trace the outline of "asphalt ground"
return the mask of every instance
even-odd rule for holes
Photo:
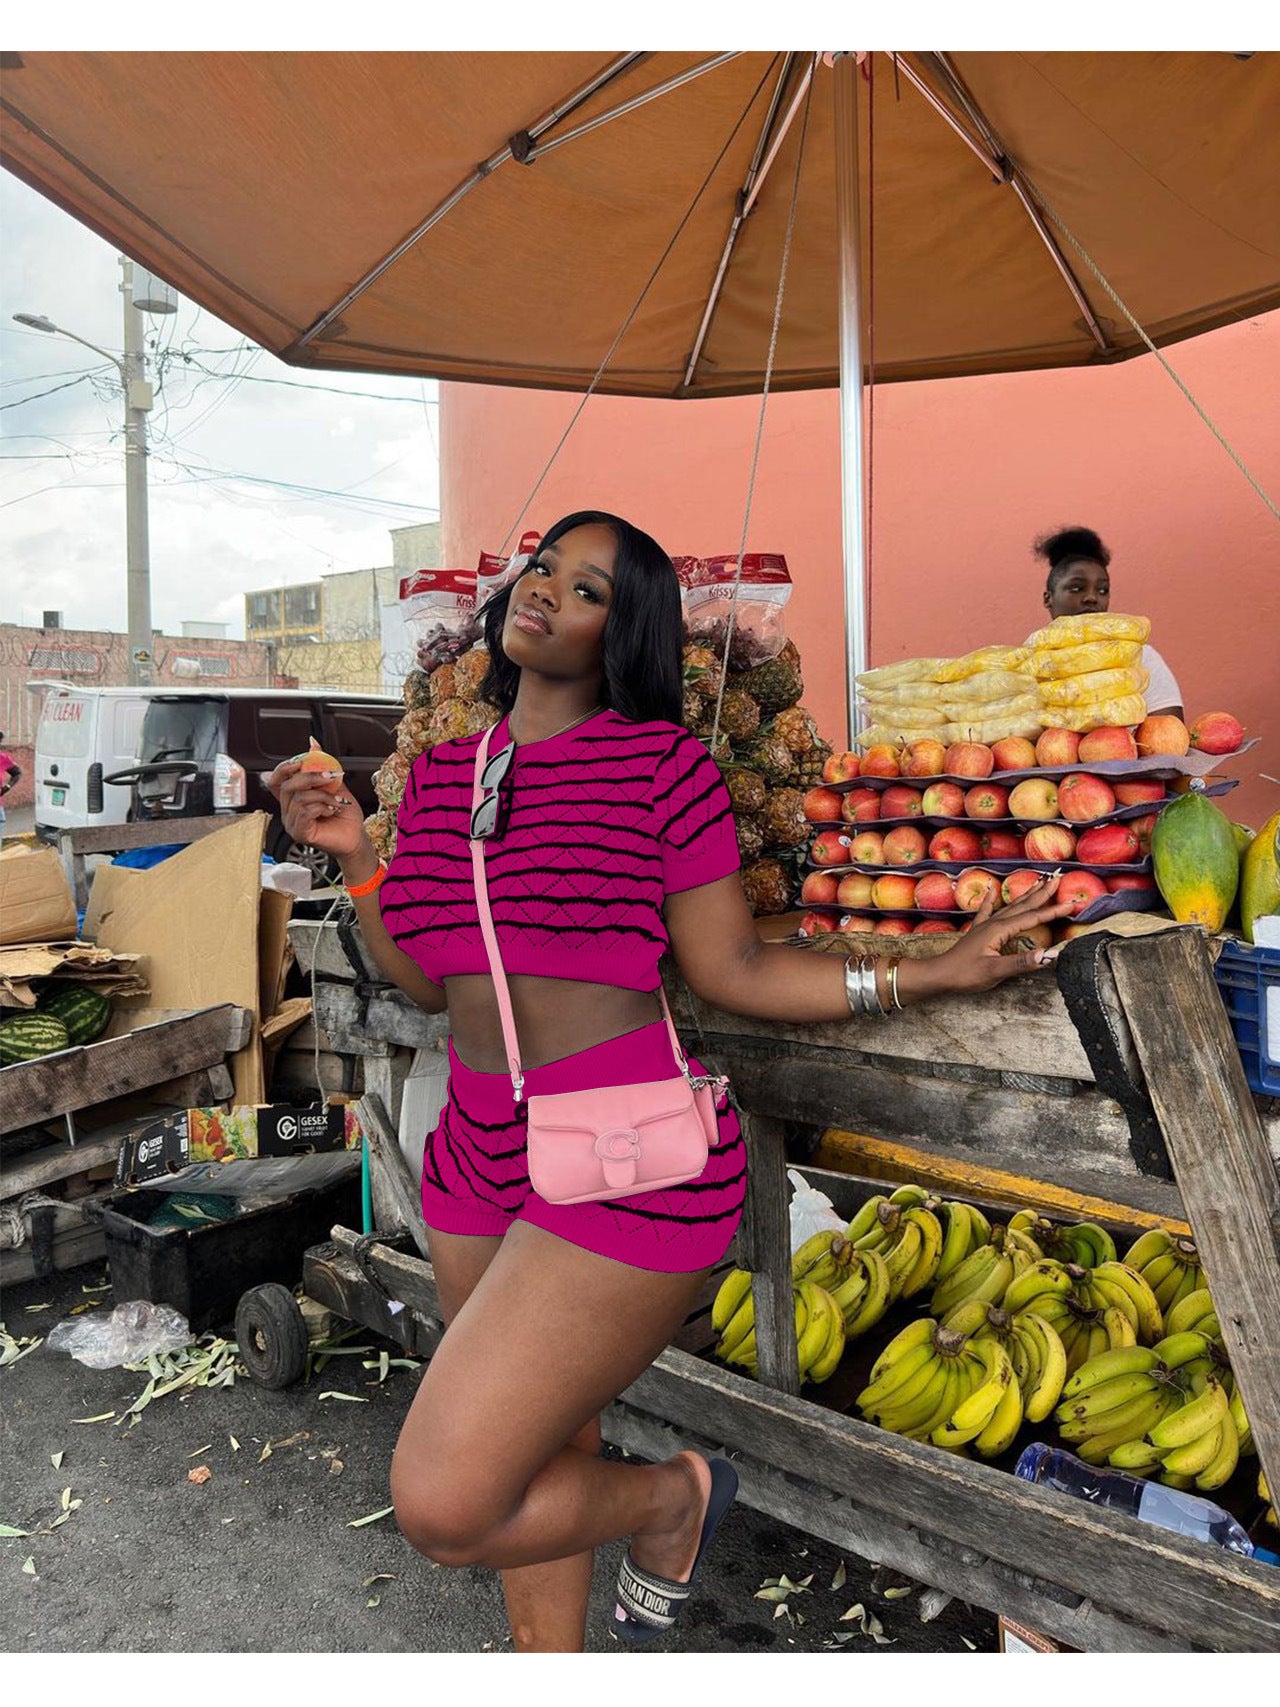
[[[400,1350],[362,1330],[349,1344],[374,1348],[363,1355],[336,1357],[299,1387],[272,1393],[241,1376],[232,1388],[199,1388],[153,1400],[134,1425],[116,1423],[145,1385],[146,1375],[120,1368],[96,1371],[43,1344],[0,1371],[0,1524],[29,1533],[0,1537],[0,1621],[7,1655],[115,1653],[479,1653],[510,1651],[498,1578],[485,1570],[437,1568],[408,1548],[390,1515],[351,1527],[391,1503],[386,1479],[395,1439],[421,1373],[395,1367],[379,1382],[378,1350]],[[932,1622],[920,1621],[921,1588],[739,1505],[729,1513],[678,1628],[659,1648],[683,1653],[965,1653],[996,1649],[994,1619],[954,1601]],[[13,1337],[42,1335],[79,1305],[105,1315],[116,1301],[98,1264],[6,1289],[0,1314]],[[619,1545],[598,1554],[586,1651],[624,1653],[609,1629]],[[778,1605],[754,1597],[767,1579],[785,1576],[803,1588]],[[880,1624],[880,1643],[871,1619],[843,1617],[859,1602]]]

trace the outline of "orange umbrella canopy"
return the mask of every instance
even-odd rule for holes
[[[598,389],[657,398],[755,392],[763,380],[785,231],[795,189],[795,226],[773,382],[782,389],[839,383],[836,172],[831,68],[807,53],[7,53],[3,56],[0,155],[8,168],[243,333],[294,364],[585,390],[625,324]],[[1158,345],[1280,306],[1280,55],[1212,53],[983,53],[872,55],[858,77],[864,298],[874,302],[876,378],[888,381],[1123,359],[1145,348],[1088,263],[1092,262]]]

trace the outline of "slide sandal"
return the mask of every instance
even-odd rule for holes
[[[613,1628],[621,1640],[638,1645],[654,1641],[671,1629],[690,1593],[699,1568],[722,1521],[736,1497],[739,1481],[736,1469],[727,1460],[710,1459],[711,1492],[690,1577],[686,1582],[671,1581],[636,1565],[628,1549],[619,1570]]]

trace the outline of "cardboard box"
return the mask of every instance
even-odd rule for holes
[[[1081,1651],[1061,1643],[1022,1624],[999,1616],[998,1621],[998,1640],[1000,1653],[1032,1653],[1073,1654]]]
[[[17,846],[0,851],[0,944],[28,944],[75,939],[78,935],[77,916],[74,900],[60,857],[54,849]]]
[[[361,1140],[361,1130],[352,1105],[316,1105],[304,1109],[274,1103],[270,1105],[184,1109],[141,1125],[122,1141],[115,1177],[116,1186],[138,1186],[174,1173],[194,1163],[276,1158],[356,1148]]]

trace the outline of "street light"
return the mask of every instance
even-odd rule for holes
[[[150,591],[146,416],[153,403],[153,390],[145,375],[145,356],[141,313],[133,298],[133,262],[120,255],[124,309],[124,350],[121,358],[41,315],[18,313],[12,319],[36,331],[62,336],[92,350],[114,364],[119,374],[125,405],[126,546],[127,550],[127,617],[130,685],[148,685],[152,680],[152,634]],[[146,299],[149,313],[176,312],[176,305],[166,304],[152,291]]]

